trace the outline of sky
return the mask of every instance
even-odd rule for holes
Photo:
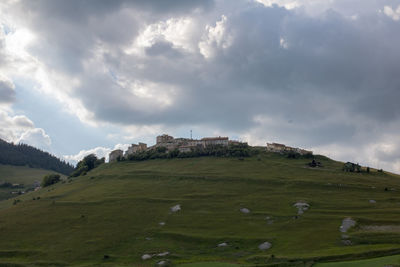
[[[192,129],[194,138],[209,136],[226,136],[255,145],[264,145],[268,142],[276,142],[312,150],[337,160],[357,162],[361,164],[400,173],[400,5],[400,0],[192,0],[138,0],[134,1],[80,0],[1,0],[0,5],[0,138],[15,143],[23,142],[38,147],[73,163],[90,153],[96,153],[100,157],[107,155],[113,148],[126,148],[130,143],[144,142],[154,145],[156,136],[165,133],[178,137],[189,137]]]

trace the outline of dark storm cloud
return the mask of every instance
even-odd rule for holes
[[[400,24],[377,10],[372,12],[360,12],[357,17],[350,17],[359,7],[361,1],[335,1],[340,10],[329,9],[311,17],[301,9],[289,10],[276,6],[268,7],[247,1],[235,2],[235,9],[229,7],[229,1],[183,1],[22,1],[21,10],[27,11],[27,24],[43,40],[30,50],[50,67],[78,78],[81,86],[71,91],[72,96],[81,100],[85,108],[94,113],[95,120],[125,125],[147,125],[162,124],[176,127],[184,125],[203,125],[240,133],[259,128],[258,135],[273,133],[277,138],[314,146],[337,143],[346,144],[364,144],[380,137],[385,124],[395,124],[400,121],[400,106],[397,102],[400,97]],[[140,53],[127,53],[138,36],[151,24],[156,24],[152,34],[157,35]],[[167,20],[189,18],[192,23],[188,40],[179,40],[183,24],[169,30],[170,37],[160,34],[171,23],[181,23]],[[371,8],[379,6],[377,1],[369,1]],[[210,52],[209,58],[202,54],[202,48]]]
[[[204,12],[213,6],[213,1],[209,0],[203,1],[186,1],[180,0],[158,1],[130,1],[126,0],[106,1],[87,0],[83,1],[74,0],[70,1],[57,0],[53,1],[45,0],[37,1],[19,1],[19,7],[20,13],[41,39],[40,45],[31,48],[32,52],[43,60],[51,67],[72,73],[82,72],[82,60],[94,56],[93,48],[100,43],[117,48],[128,44],[136,35],[139,27],[148,21],[190,13],[193,9]]]
[[[1,81],[1,76],[0,79],[0,104],[5,103],[11,103],[15,101],[15,95],[14,86],[10,81],[2,80]]]
[[[169,124],[202,123],[206,122],[229,128],[241,129],[255,124],[251,119],[258,114],[276,115],[290,118],[300,123],[323,121],[327,116],[336,117],[334,113],[326,114],[326,108],[342,110],[350,116],[357,115],[372,120],[398,120],[399,108],[395,106],[395,99],[399,99],[399,57],[396,46],[400,44],[400,29],[397,24],[388,18],[379,16],[356,20],[352,20],[330,10],[322,16],[315,18],[276,7],[266,8],[255,5],[229,16],[225,31],[234,39],[227,49],[217,48],[216,56],[208,60],[199,55],[187,53],[165,41],[157,43],[146,49],[148,57],[140,58],[133,56],[116,54],[115,62],[119,61],[116,71],[129,75],[134,79],[149,80],[168,85],[178,86],[181,90],[173,106],[160,113],[136,109],[133,96],[132,106],[124,102],[125,96],[115,97],[109,102],[110,96],[102,98],[101,85],[92,86],[90,82],[81,95],[89,107],[92,101],[96,101],[98,119],[103,119],[123,123],[164,123]],[[344,130],[344,134],[336,134],[337,138],[346,136],[354,130],[344,126],[335,128],[337,132]],[[94,100],[92,96],[84,98],[94,87],[100,98]],[[214,21],[207,22],[212,25],[220,19],[219,15],[214,15]],[[114,89],[124,96],[124,89]],[[171,59],[171,52],[180,55]],[[344,118],[338,117],[338,124]],[[286,49],[281,42],[287,43]],[[320,138],[325,142],[327,138]]]

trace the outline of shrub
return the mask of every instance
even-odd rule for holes
[[[98,159],[94,154],[90,154],[82,159],[83,160],[79,161],[74,171],[72,172],[71,177],[77,177],[83,175],[84,175],[89,171],[95,168],[104,163],[105,163],[105,158]],[[122,159],[120,158],[116,159],[119,161]]]
[[[49,186],[56,183],[60,181],[60,175],[56,174],[50,174],[48,175],[47,175],[43,178],[41,186],[43,187]]]

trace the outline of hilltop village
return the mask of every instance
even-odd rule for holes
[[[120,149],[112,151],[109,155],[109,162],[117,161],[122,158],[128,158],[129,156],[148,151],[155,150],[159,148],[164,148],[166,152],[177,150],[180,153],[189,153],[195,150],[202,149],[206,149],[214,147],[225,147],[238,145],[247,146],[249,145],[245,142],[241,142],[236,140],[229,140],[229,137],[207,137],[200,139],[178,138],[165,134],[156,137],[156,144],[149,147],[144,143],[132,144],[125,152]],[[291,152],[300,154],[301,155],[311,154],[314,152],[303,149],[287,146],[283,144],[273,143],[267,143],[266,147],[260,147],[267,151],[279,153],[287,153]]]

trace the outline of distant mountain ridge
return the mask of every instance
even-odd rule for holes
[[[63,174],[68,175],[74,170],[74,167],[70,164],[54,156],[49,153],[28,145],[24,144],[17,144],[9,143],[1,139],[0,140],[0,164],[5,164],[19,166],[27,166],[35,168],[41,168],[55,171]]]

